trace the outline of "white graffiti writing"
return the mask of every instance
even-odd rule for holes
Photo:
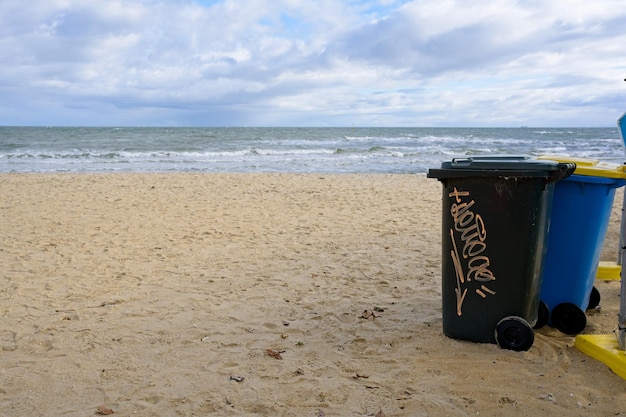
[[[487,248],[487,231],[482,217],[471,210],[475,204],[475,200],[471,199],[469,191],[460,191],[456,188],[447,196],[454,199],[450,209],[454,227],[449,230],[452,246],[450,253],[455,270],[457,285],[455,289],[457,304],[457,315],[462,316],[462,307],[468,291],[467,285],[472,281],[485,283],[496,279],[490,268],[490,258],[483,254]],[[494,291],[482,284],[474,291],[483,298],[487,298],[487,294],[495,295]],[[459,234],[462,245],[460,252],[457,246],[455,232]]]

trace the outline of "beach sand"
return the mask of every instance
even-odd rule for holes
[[[601,363],[582,354],[573,345],[575,339],[547,326],[537,331],[533,347],[527,352],[507,351],[493,345],[454,340],[443,335],[441,315],[441,184],[422,175],[210,174],[0,174],[0,416],[86,416],[113,411],[118,416],[457,416],[605,416],[626,415],[626,382]],[[587,333],[613,333],[617,326],[620,282],[596,282],[602,296],[601,308],[588,313]],[[617,196],[602,259],[615,260],[618,243],[622,191]],[[374,310],[375,317],[363,318],[363,310]]]

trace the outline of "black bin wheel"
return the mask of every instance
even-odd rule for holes
[[[534,331],[527,321],[520,317],[514,316],[508,316],[499,321],[495,330],[495,336],[497,344],[502,348],[517,351],[527,351],[532,345],[534,341]]]
[[[583,310],[573,303],[561,303],[552,310],[551,317],[552,325],[562,332],[568,335],[576,335],[583,331],[586,326],[586,316]]]
[[[538,311],[538,317],[536,322],[534,326],[532,327],[535,329],[539,329],[543,327],[548,323],[550,314],[549,308],[545,302],[541,301],[539,302]]]
[[[596,308],[600,303],[601,299],[601,296],[599,291],[594,285],[590,294],[589,303],[587,309],[587,310]]]

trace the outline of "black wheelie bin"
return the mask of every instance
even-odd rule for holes
[[[442,298],[443,331],[446,336],[457,339],[485,343],[496,343],[502,348],[520,351],[528,350],[534,342],[533,327],[537,325],[541,275],[548,233],[551,206],[554,192],[554,183],[572,174],[576,164],[539,160],[524,156],[479,156],[445,161],[439,169],[430,169],[427,176],[443,183],[442,216]]]

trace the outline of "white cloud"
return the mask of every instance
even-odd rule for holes
[[[173,124],[228,125],[272,124],[343,125],[477,125],[494,126],[540,125],[609,126],[625,110],[626,36],[622,28],[626,17],[626,3],[619,0],[580,1],[576,0],[515,1],[425,0],[414,1],[382,0],[319,0],[194,0],[48,0],[24,5],[20,0],[3,0],[0,11],[0,124],[143,125]]]

